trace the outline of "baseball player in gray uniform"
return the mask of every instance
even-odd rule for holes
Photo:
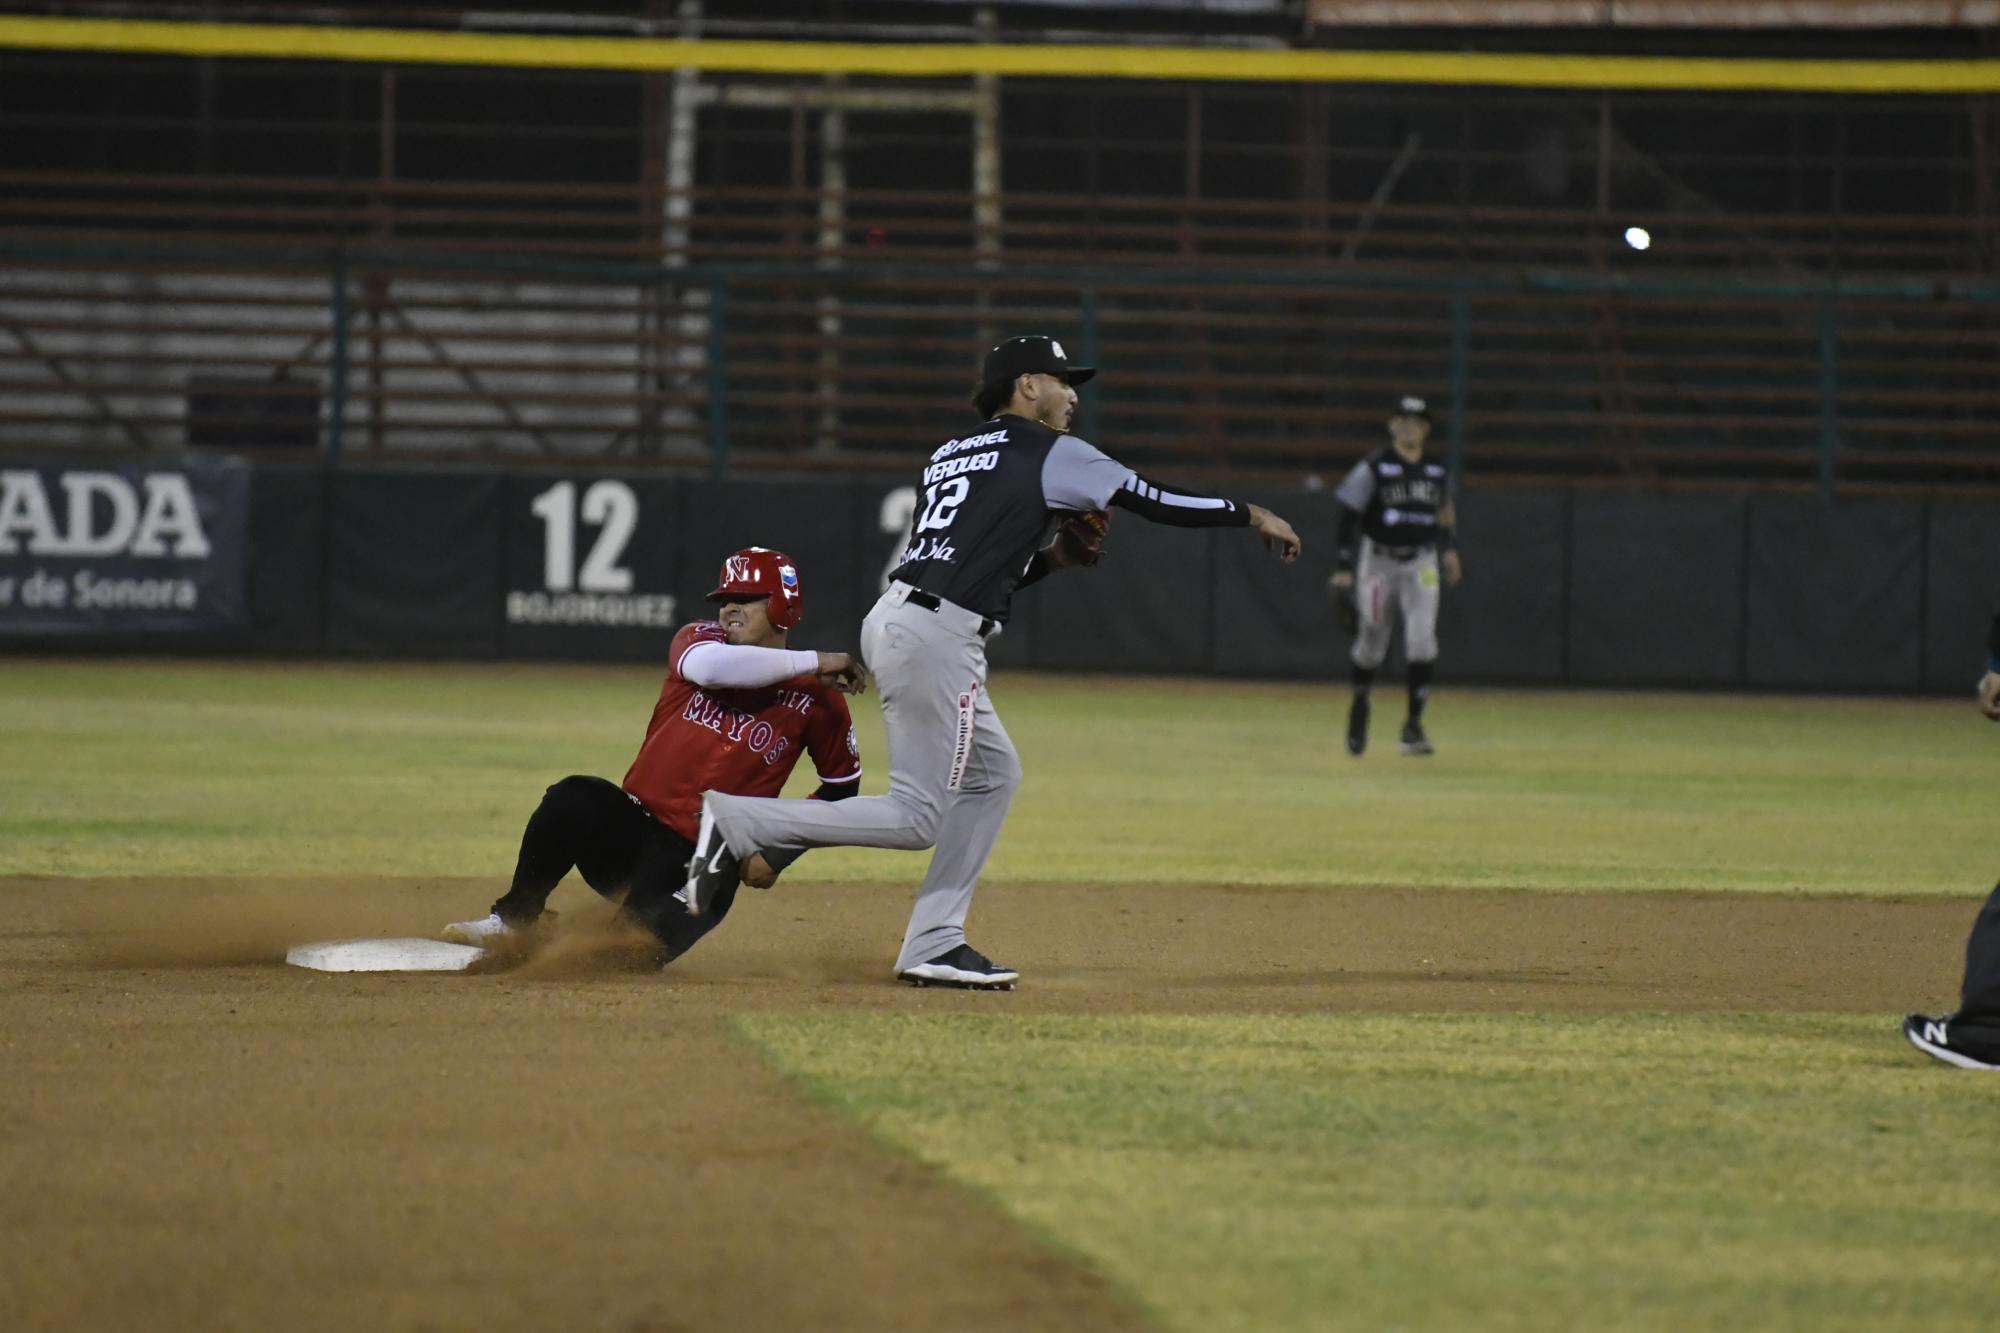
[[[1099,536],[1114,505],[1157,523],[1186,528],[1249,527],[1287,562],[1297,558],[1300,542],[1290,523],[1258,505],[1171,489],[1149,481],[1068,431],[1081,385],[1095,369],[1071,364],[1057,339],[1035,336],[1009,339],[988,351],[973,402],[985,423],[942,443],[926,460],[913,533],[887,589],[863,622],[860,645],[878,684],[889,756],[889,793],[831,804],[707,794],[683,901],[698,916],[738,877],[738,863],[754,853],[841,845],[935,851],[920,887],[895,969],[899,978],[915,984],[1010,990],[1018,975],[968,945],[964,927],[976,886],[1022,776],[1016,753],[987,693],[986,640],[1008,620],[1013,593],[1055,569],[1095,560],[1076,515],[1090,515]]]
[[[1354,465],[1336,493],[1343,507],[1336,570],[1328,587],[1351,607],[1353,687],[1346,741],[1349,753],[1360,757],[1367,748],[1372,683],[1389,647],[1393,612],[1401,610],[1408,667],[1408,709],[1401,735],[1402,755],[1430,755],[1434,749],[1423,727],[1423,714],[1438,655],[1436,628],[1441,581],[1454,586],[1463,575],[1455,541],[1455,505],[1448,468],[1423,454],[1432,423],[1424,399],[1404,396],[1387,423],[1390,441]]]

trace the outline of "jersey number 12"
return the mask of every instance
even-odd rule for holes
[[[966,477],[955,477],[926,488],[924,512],[915,529],[917,533],[948,528],[955,519],[957,509],[969,495],[970,483]]]

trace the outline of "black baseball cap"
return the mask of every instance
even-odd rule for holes
[[[1411,416],[1419,418],[1427,422],[1431,421],[1431,414],[1425,399],[1414,395],[1406,395],[1400,398],[1393,416]]]
[[[1022,374],[1045,373],[1058,377],[1071,386],[1080,385],[1094,377],[1096,368],[1072,364],[1062,344],[1055,338],[1043,335],[1013,337],[997,344],[986,353],[982,366],[981,385],[988,386],[1010,382]]]

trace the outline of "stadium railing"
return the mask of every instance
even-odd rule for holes
[[[1387,404],[1414,390],[1438,404],[1440,445],[1481,480],[1561,478],[1654,486],[1716,483],[1853,489],[1993,484],[1991,351],[2000,328],[2000,284],[1968,279],[1632,274],[1609,269],[1293,267],[865,262],[659,264],[353,244],[330,247],[32,237],[0,234],[0,443],[10,449],[242,447],[312,449],[330,458],[528,459],[725,469],[813,470],[900,467],[949,428],[986,343],[1020,329],[1051,328],[1106,371],[1084,397],[1081,429],[1134,461],[1193,474],[1329,480],[1379,438]]]
[[[1256,267],[1627,266],[1649,273],[1689,271],[1947,274],[1989,269],[2000,252],[2000,214],[1766,214],[1685,211],[1651,219],[1649,253],[1634,255],[1618,236],[1625,224],[1595,210],[1093,193],[1010,192],[988,200],[964,190],[846,189],[833,215],[817,188],[706,185],[682,194],[639,184],[544,183],[0,170],[0,230],[12,235],[183,236],[251,245],[394,243],[398,248],[663,262],[739,260],[837,262],[889,259],[944,263],[1027,257],[1068,261]]]

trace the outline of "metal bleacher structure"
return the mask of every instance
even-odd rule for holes
[[[458,69],[0,52],[0,351],[0,447],[162,451],[209,447],[385,461],[463,460],[810,471],[900,468],[957,422],[983,345],[1015,330],[1052,329],[1106,370],[1086,399],[1083,429],[1135,463],[1277,481],[1330,476],[1378,438],[1386,404],[1413,390],[1450,409],[1440,430],[1475,477],[1659,486],[1727,484],[1850,490],[2000,486],[1991,433],[2000,314],[1988,97],[1877,97],[972,78],[955,81]],[[1643,253],[1621,239],[1632,224],[1654,237]]]

